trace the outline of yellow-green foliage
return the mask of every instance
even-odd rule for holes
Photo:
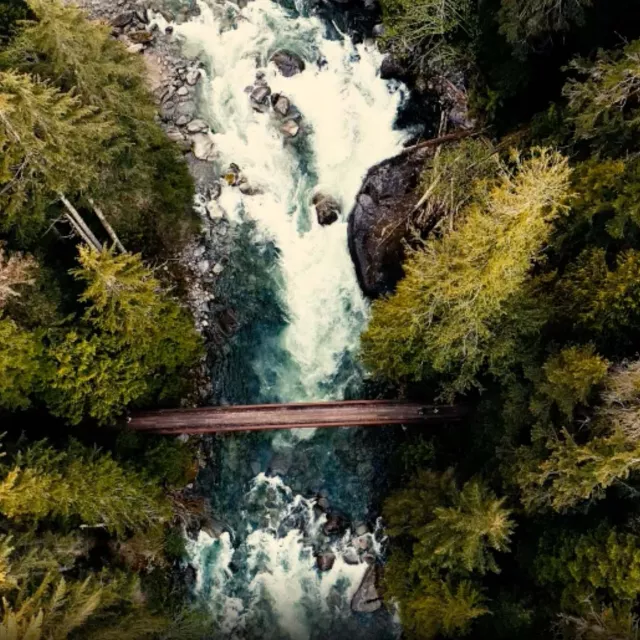
[[[610,600],[635,600],[640,589],[640,537],[631,533],[627,533],[602,525],[592,532],[580,535],[572,534],[559,535],[555,532],[542,538],[535,564],[536,578],[543,584],[555,583],[563,586],[563,598],[566,607],[577,608],[596,593],[600,596],[605,596]]]
[[[31,404],[31,396],[42,376],[40,356],[42,352],[42,345],[40,339],[34,334],[20,328],[12,319],[0,317],[0,408],[9,409],[25,409]]]
[[[44,519],[61,518],[70,521],[75,520],[90,526],[99,526],[121,535],[128,530],[140,530],[170,517],[170,508],[159,487],[138,473],[121,467],[109,454],[85,448],[73,441],[65,451],[56,451],[43,442],[32,445],[18,455],[12,464],[5,468],[5,476],[0,485],[0,511],[6,518],[36,522]]]
[[[421,553],[432,553],[431,562],[445,569],[456,571],[461,565],[465,571],[483,573],[488,571],[499,572],[499,568],[491,551],[509,552],[509,541],[515,524],[510,516],[510,511],[504,507],[505,499],[498,499],[480,480],[475,479],[465,484],[462,490],[453,495],[452,506],[437,506],[433,512],[433,520],[426,525],[420,538]]]
[[[584,251],[569,268],[556,287],[556,296],[558,310],[578,325],[595,332],[599,335],[603,332],[612,333],[622,332],[626,328],[636,324],[640,316],[640,254],[634,250],[629,250],[618,255],[615,270],[608,267],[605,250],[596,248]]]
[[[484,600],[478,589],[468,582],[463,581],[454,586],[441,581],[433,583],[417,597],[401,604],[401,612],[404,626],[410,637],[427,640],[443,636],[449,638],[460,638],[468,633],[474,620],[481,616],[486,615],[489,611],[484,605]]]
[[[400,603],[403,628],[416,638],[432,638],[442,634],[448,637],[458,637],[468,631],[473,620],[487,612],[479,591],[468,578],[472,575],[500,571],[492,551],[508,551],[510,537],[514,526],[509,510],[504,507],[504,500],[498,498],[477,478],[465,484],[461,490],[457,489],[452,470],[442,474],[423,470],[409,482],[408,486],[389,497],[384,506],[384,515],[389,535],[404,541],[411,546],[411,558],[397,548],[390,558],[385,573],[385,585],[388,593]]]
[[[572,208],[576,222],[585,222],[590,226],[597,222],[600,217],[607,217],[606,230],[613,238],[620,239],[629,231],[640,224],[640,161],[636,155],[622,159],[590,159],[577,165],[573,174],[573,183],[576,196],[572,203]]]
[[[551,222],[565,210],[564,202],[568,193],[569,169],[566,159],[556,152],[540,149],[525,160],[519,160],[517,170],[503,174],[488,191],[486,199],[471,204],[463,213],[463,220],[455,230],[441,238],[428,240],[422,248],[411,253],[404,265],[406,274],[392,297],[374,302],[371,322],[362,339],[364,362],[370,370],[393,380],[405,378],[420,379],[431,371],[452,378],[453,390],[463,391],[475,383],[476,376],[488,359],[493,341],[500,337],[495,331],[513,298],[521,292],[531,267],[536,261],[551,232]]]
[[[550,454],[544,461],[534,460],[527,463],[523,459],[517,474],[521,490],[521,498],[526,508],[530,510],[549,508],[562,512],[588,500],[595,500],[603,498],[606,489],[617,481],[627,479],[632,471],[640,466],[640,446],[628,441],[620,431],[616,431],[609,435],[594,437],[584,444],[577,443],[569,433],[564,431],[562,437],[548,442]]]
[[[592,62],[584,59],[576,59],[569,66],[582,77],[578,79],[570,79],[565,86],[564,93],[569,103],[570,116],[575,129],[576,137],[586,139],[605,137],[609,133],[622,129],[631,132],[636,131],[640,121],[640,112],[636,107],[640,89],[640,39],[627,44],[622,50],[600,52],[596,61]]]
[[[604,380],[608,367],[608,362],[600,356],[594,353],[594,345],[567,347],[555,355],[551,356],[543,366],[544,381],[539,385],[538,390],[545,397],[545,401],[553,401],[567,417],[571,416],[576,405],[586,404],[593,388]]]
[[[45,206],[60,193],[85,189],[98,174],[96,166],[102,143],[108,138],[110,128],[101,117],[96,116],[93,109],[82,105],[77,97],[62,93],[56,88],[42,81],[11,71],[0,71],[0,187],[0,226],[6,229],[13,226],[23,228],[42,221]]]
[[[103,424],[112,421],[134,400],[154,395],[165,397],[177,393],[185,381],[181,378],[197,361],[201,351],[201,341],[188,314],[162,290],[152,271],[143,265],[140,256],[127,254],[116,256],[108,251],[96,252],[88,248],[80,248],[80,268],[73,271],[75,277],[87,285],[81,300],[88,304],[84,317],[86,325],[65,334],[61,340],[55,338],[47,354],[55,369],[45,392],[45,399],[52,412],[76,423],[88,415]]]

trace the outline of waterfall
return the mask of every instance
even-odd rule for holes
[[[201,112],[210,125],[220,171],[235,162],[247,180],[253,194],[244,194],[236,187],[224,185],[218,203],[228,218],[237,223],[254,221],[259,240],[271,242],[277,249],[278,288],[275,292],[287,314],[287,322],[276,338],[277,358],[272,340],[258,341],[246,356],[246,365],[259,381],[259,399],[285,402],[341,398],[359,383],[357,352],[360,334],[368,318],[368,307],[359,289],[347,247],[347,217],[368,168],[399,151],[407,134],[394,129],[394,121],[405,93],[403,87],[379,79],[382,56],[372,43],[355,45],[333,26],[305,13],[302,1],[287,9],[271,0],[253,0],[241,9],[230,3],[201,3],[201,16],[174,27],[186,50],[204,60],[207,76],[203,84]],[[371,562],[379,553],[382,534],[378,527],[365,533],[349,529],[339,536],[327,534],[327,517],[314,496],[293,491],[292,483],[311,488],[308,473],[320,473],[327,484],[354,445],[348,429],[330,434],[285,432],[265,441],[229,437],[225,442],[227,460],[241,460],[250,450],[256,459],[243,462],[255,465],[253,480],[247,485],[236,467],[228,471],[219,491],[229,491],[227,503],[235,509],[235,538],[227,533],[214,540],[202,531],[198,540],[188,542],[192,564],[198,569],[197,593],[208,602],[218,625],[218,637],[304,640],[314,638],[394,638],[398,628],[393,621],[350,612],[350,602]],[[245,88],[254,84],[259,70],[273,92],[285,95],[302,115],[302,130],[295,138],[286,140],[273,113],[255,111]],[[349,487],[362,498],[362,505],[345,504],[353,518],[366,509],[367,480],[375,471],[364,453]],[[321,227],[310,201],[317,192],[336,198],[343,214],[332,226]],[[269,58],[283,48],[304,58],[306,70],[291,77],[283,77]],[[330,571],[318,572],[315,555],[322,551],[333,553],[335,561]]]

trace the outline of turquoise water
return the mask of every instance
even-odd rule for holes
[[[361,295],[347,248],[347,217],[368,168],[399,151],[408,135],[393,126],[406,92],[379,79],[381,56],[372,43],[355,45],[333,25],[310,15],[309,6],[297,0],[285,7],[270,0],[253,0],[243,10],[230,3],[201,4],[201,15],[174,29],[188,51],[204,60],[207,76],[203,86],[201,112],[211,125],[220,170],[236,162],[258,195],[247,195],[225,184],[218,202],[234,233],[234,253],[217,287],[239,314],[250,319],[212,374],[220,401],[230,403],[307,401],[359,397],[363,377],[357,363],[358,338],[368,319],[368,305]],[[386,461],[385,430],[339,429],[240,435],[213,439],[211,467],[202,471],[199,482],[228,531],[215,540],[202,531],[198,540],[188,542],[191,561],[198,571],[196,594],[210,606],[217,624],[212,637],[293,640],[336,638],[390,639],[399,636],[400,628],[386,609],[370,614],[353,614],[349,605],[370,563],[384,561],[384,533],[376,519],[377,497],[384,482]],[[274,93],[286,94],[302,115],[303,131],[293,140],[284,140],[274,114],[254,112],[244,89],[253,82],[260,70]],[[317,191],[340,201],[343,217],[330,227],[320,227],[310,202]],[[306,62],[305,72],[290,78],[282,77],[268,58],[282,47],[298,53]],[[332,569],[321,573],[316,566],[316,554],[329,552],[336,556]]]

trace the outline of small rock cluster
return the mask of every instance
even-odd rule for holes
[[[302,129],[302,115],[287,96],[277,93],[273,93],[266,80],[263,72],[259,71],[253,85],[248,86],[245,90],[248,95],[252,108],[259,113],[265,113],[272,112],[278,123],[278,128],[286,139],[296,138]],[[277,51],[270,59],[285,77],[290,77],[302,72],[305,68],[305,62],[297,55],[286,51]]]

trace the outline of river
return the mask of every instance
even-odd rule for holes
[[[368,168],[399,151],[409,135],[393,126],[407,91],[399,84],[382,81],[379,72],[382,56],[372,43],[355,45],[329,20],[312,16],[306,0],[280,4],[270,0],[253,0],[241,9],[230,3],[201,3],[201,15],[174,27],[186,50],[204,61],[206,74],[201,95],[201,115],[210,123],[221,171],[231,163],[237,164],[254,192],[249,196],[226,184],[217,203],[234,230],[235,253],[221,283],[238,306],[253,307],[254,322],[234,340],[224,368],[212,372],[223,402],[288,402],[358,397],[363,377],[357,363],[358,338],[367,321],[369,309],[359,289],[347,247],[347,217]],[[199,484],[209,492],[214,510],[228,528],[218,539],[203,532],[187,545],[191,562],[197,570],[196,593],[210,608],[216,623],[212,638],[302,640],[333,638],[388,639],[399,637],[399,624],[385,607],[373,613],[352,613],[350,603],[370,565],[383,561],[384,536],[373,508],[386,463],[383,431],[373,436],[361,429],[280,432],[275,435],[251,434],[217,438],[211,444],[216,463],[202,473]],[[273,92],[286,95],[302,115],[302,132],[293,139],[285,139],[272,112],[260,113],[253,108],[245,88],[253,84],[259,71]],[[339,201],[343,214],[332,226],[320,227],[310,200],[318,191]],[[304,72],[285,78],[270,61],[271,54],[285,48],[306,60]],[[334,564],[327,572],[317,569],[317,555]]]

